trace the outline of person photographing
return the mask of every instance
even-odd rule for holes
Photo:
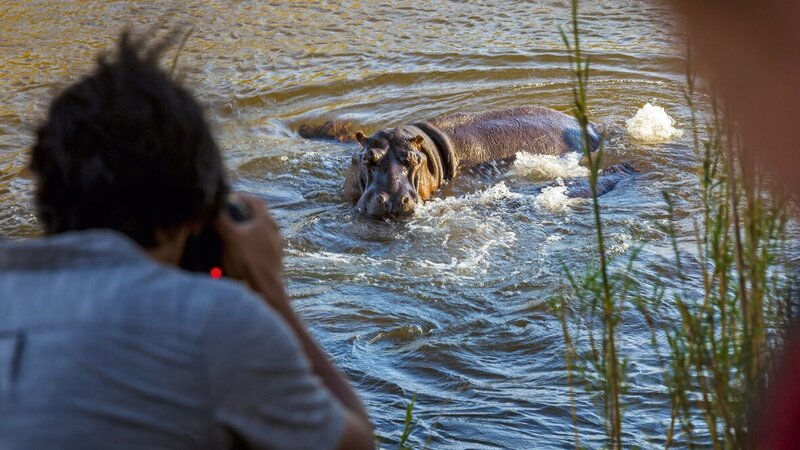
[[[115,55],[100,58],[94,72],[66,89],[53,101],[31,151],[30,168],[35,177],[35,203],[45,234],[44,238],[0,243],[0,445],[4,449],[41,448],[164,448],[374,449],[371,423],[357,394],[309,333],[292,308],[283,286],[282,242],[279,230],[263,202],[252,196],[230,192],[219,151],[197,102],[157,66],[167,41],[149,46],[123,33]],[[218,237],[224,278],[214,279],[206,273],[185,271],[179,267],[191,242],[210,227]],[[228,212],[228,201],[247,213],[234,219]]]

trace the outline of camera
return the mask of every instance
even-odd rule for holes
[[[200,233],[189,237],[180,263],[181,267],[186,270],[197,272],[207,273],[213,278],[219,278],[225,274],[222,262],[222,240],[216,230],[208,223]],[[230,194],[226,200],[223,214],[227,213],[235,222],[245,222],[253,218],[252,210],[245,204]]]

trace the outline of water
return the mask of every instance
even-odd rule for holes
[[[179,73],[207,108],[237,188],[259,194],[270,204],[286,237],[286,277],[295,305],[326,349],[356,383],[387,449],[399,438],[406,402],[417,393],[415,444],[454,449],[571,447],[573,440],[560,323],[544,302],[568,291],[563,266],[579,274],[594,263],[594,229],[590,203],[566,199],[558,186],[539,192],[544,184],[585,173],[576,160],[523,155],[512,169],[492,168],[457,179],[406,223],[384,222],[362,218],[338,195],[353,146],[305,141],[292,132],[301,122],[351,119],[367,132],[440,114],[477,111],[534,104],[566,111],[571,103],[571,81],[558,28],[569,26],[569,2],[421,1],[268,2],[262,1],[11,1],[0,7],[0,233],[16,239],[38,233],[31,203],[32,180],[24,168],[33,132],[53,95],[91,67],[96,52],[108,47],[123,26],[157,30],[174,23],[195,28],[179,59]],[[683,96],[685,64],[673,18],[657,4],[631,0],[597,0],[582,5],[583,46],[592,56],[591,116],[614,130],[607,163],[630,161],[641,173],[601,199],[611,256],[622,256],[633,246],[642,248],[637,276],[645,291],[669,272],[670,243],[657,226],[667,216],[660,192],[673,193],[680,218],[689,218],[698,205],[691,199],[696,166]],[[670,416],[659,370],[648,348],[649,330],[632,313],[624,327],[619,346],[631,360],[631,386],[625,418],[626,443],[649,448],[661,447]],[[651,144],[626,138],[624,124],[647,102],[665,108],[685,135],[664,143]],[[597,399],[578,389],[579,422],[583,445],[601,446],[603,434]],[[680,242],[691,242],[689,227],[681,227]]]

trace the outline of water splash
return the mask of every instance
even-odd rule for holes
[[[569,212],[571,206],[584,200],[579,198],[569,198],[567,195],[567,189],[562,178],[558,178],[555,185],[546,187],[534,199],[534,204],[537,208],[556,213],[564,213]]]
[[[664,108],[647,103],[640,109],[636,113],[633,118],[626,120],[626,129],[628,136],[639,141],[651,143],[656,143],[665,142],[683,136],[683,131],[674,127],[675,120],[668,115]]]
[[[421,205],[416,208],[415,213],[418,217],[441,217],[456,213],[460,213],[473,207],[480,205],[495,204],[499,202],[510,200],[516,200],[524,197],[523,194],[512,192],[503,181],[482,191],[477,192],[457,197],[450,197],[438,199],[432,199]]]
[[[498,251],[505,252],[512,248],[517,238],[514,227],[506,221],[504,206],[527,197],[522,194],[511,191],[503,181],[481,191],[461,196],[430,200],[417,208],[413,219],[406,224],[406,230],[418,238],[423,238],[430,242],[440,242],[440,247],[447,250],[437,259],[416,258],[416,263],[433,273],[466,278],[473,278],[486,273]]]
[[[584,167],[580,166],[581,154],[576,152],[567,154],[562,156],[532,154],[525,152],[517,152],[512,171],[512,175],[540,179],[548,179],[582,177],[588,175],[588,170]]]

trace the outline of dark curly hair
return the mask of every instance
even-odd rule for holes
[[[171,230],[192,220],[205,222],[218,213],[228,189],[220,153],[198,104],[186,90],[176,84],[158,65],[159,57],[170,42],[164,40],[146,49],[142,40],[133,40],[127,32],[121,35],[115,56],[100,56],[94,72],[66,89],[53,101],[46,120],[37,131],[37,140],[32,149],[30,168],[37,176],[36,201],[38,213],[47,234],[95,228],[111,228],[125,233],[146,248],[156,246],[156,230]]]

